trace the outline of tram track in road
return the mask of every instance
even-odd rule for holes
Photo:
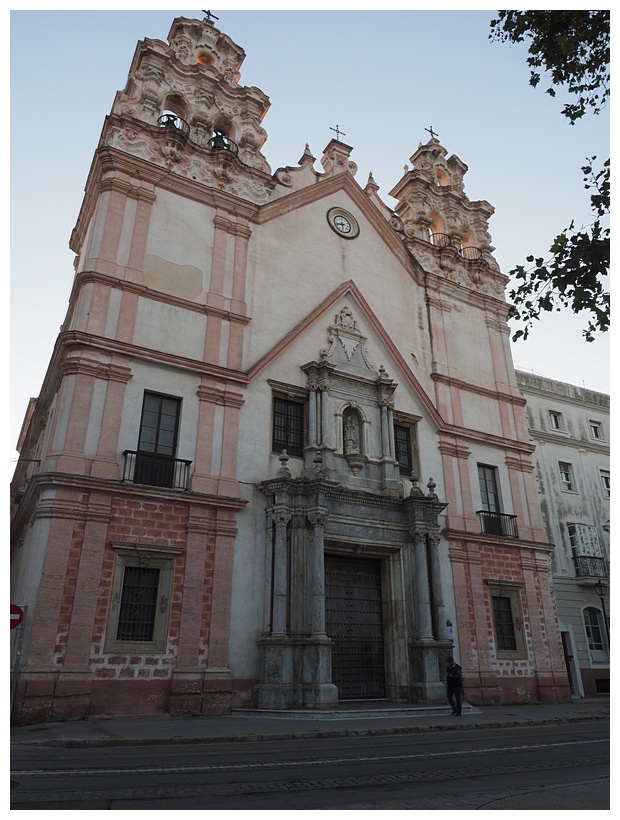
[[[206,747],[179,744],[164,748],[138,747],[129,754],[113,748],[83,750],[20,748],[12,773],[11,809],[90,809],[203,808],[224,809],[453,808],[479,808],[513,796],[557,787],[576,788],[580,782],[602,785],[609,772],[609,741],[606,726],[584,726],[483,731],[474,733],[453,732],[416,739],[347,738],[341,741],[299,740]],[[597,791],[597,800],[606,800],[605,786]],[[556,794],[568,798],[560,789]]]

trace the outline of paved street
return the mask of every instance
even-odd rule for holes
[[[135,809],[286,810],[473,809],[486,810],[523,809],[557,809],[604,810],[609,808],[609,722],[584,720],[552,724],[525,724],[509,727],[478,727],[470,731],[450,730],[395,734],[193,743],[178,739],[176,743],[141,745],[90,745],[82,748],[42,745],[20,745],[13,748],[11,806],[15,810],[37,809],[126,810]]]

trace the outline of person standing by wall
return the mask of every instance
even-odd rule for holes
[[[447,684],[447,699],[453,711],[453,715],[460,716],[462,709],[463,681],[462,674],[462,667],[456,663],[453,657],[448,657],[446,682]]]

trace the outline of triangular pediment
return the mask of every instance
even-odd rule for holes
[[[350,174],[343,173],[323,179],[319,178],[318,182],[303,189],[297,190],[270,203],[261,206],[255,220],[259,224],[266,224],[294,211],[302,209],[323,199],[327,199],[339,193],[343,195],[342,202],[347,203],[360,211],[363,218],[369,223],[369,227],[385,245],[411,277],[421,285],[423,278],[422,269],[406,248],[401,237],[386,217],[387,207],[379,208],[375,201],[377,188],[372,186],[364,191]]]
[[[444,427],[443,422],[429,394],[425,391],[400,352],[395,342],[384,327],[355,283],[350,281],[344,283],[305,316],[299,324],[280,338],[276,344],[247,372],[250,383],[256,379],[274,363],[294,348],[298,348],[311,328],[319,324],[324,334],[325,343],[318,345],[316,350],[304,348],[305,360],[296,362],[301,366],[310,358],[328,362],[357,378],[369,379],[388,378],[387,370],[394,370],[390,375],[409,387],[428,416],[438,428]],[[374,341],[374,349],[370,348],[368,342],[371,335]]]

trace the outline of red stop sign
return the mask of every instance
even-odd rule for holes
[[[18,627],[22,622],[24,614],[23,609],[19,606],[11,603],[10,608],[10,628],[12,629]]]

